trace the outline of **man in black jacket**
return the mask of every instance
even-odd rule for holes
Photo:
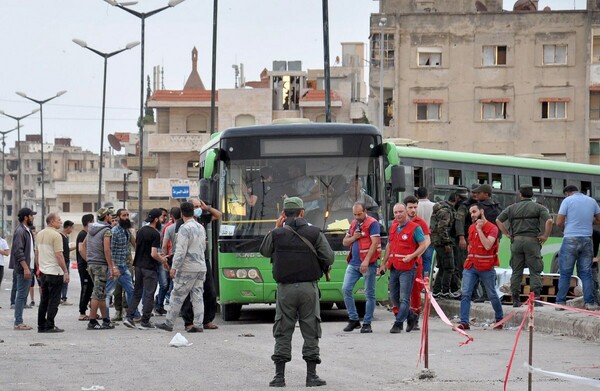
[[[13,236],[13,240],[9,266],[17,276],[17,292],[15,304],[15,315],[14,330],[30,330],[33,328],[23,323],[23,311],[26,301],[29,288],[31,284],[32,272],[35,266],[34,261],[34,241],[33,236],[28,226],[33,224],[35,212],[28,208],[22,208],[18,213],[19,224],[15,230]]]
[[[319,292],[317,282],[334,261],[334,254],[325,237],[317,227],[308,225],[304,217],[304,207],[302,199],[298,197],[289,197],[284,200],[284,209],[282,215],[278,218],[275,229],[266,235],[259,251],[263,256],[271,258],[274,279],[277,283],[275,323],[272,330],[276,341],[272,359],[277,367],[274,379],[268,385],[272,387],[285,387],[285,363],[291,361],[291,343],[296,321],[299,321],[300,329],[304,339],[303,358],[307,363],[306,387],[327,385],[325,381],[319,378],[316,372],[316,365],[321,363],[318,344],[321,334]]]

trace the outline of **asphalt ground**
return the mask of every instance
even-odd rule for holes
[[[7,269],[0,291],[0,381],[0,390],[86,390],[266,390],[274,372],[274,366],[270,359],[273,349],[272,325],[274,314],[274,306],[256,305],[243,310],[240,321],[225,323],[217,316],[218,329],[194,334],[186,333],[180,318],[173,331],[128,329],[121,324],[113,330],[87,331],[85,322],[78,322],[78,306],[60,306],[55,325],[65,329],[65,333],[51,334],[13,330],[13,311],[8,308],[12,274]],[[417,364],[421,336],[419,332],[389,334],[393,316],[385,307],[377,306],[372,334],[346,333],[342,332],[347,320],[345,311],[333,310],[322,312],[321,364],[317,368],[320,376],[329,383],[322,390],[478,390],[502,390],[507,366],[517,333],[516,320],[501,331],[486,328],[487,319],[475,318],[470,334],[475,340],[464,346],[458,346],[465,339],[433,315],[429,330],[429,372],[424,372],[423,363]],[[556,333],[533,332],[533,366],[547,370],[598,379],[600,372],[599,343]],[[527,361],[529,333],[525,330],[517,347],[507,390],[527,390],[527,372],[523,365]],[[301,357],[301,334],[297,329],[293,344],[293,359],[286,367],[287,389],[304,389],[306,369]],[[533,374],[532,389],[548,391],[595,389],[568,381]],[[193,345],[177,348],[167,346],[176,332],[181,332]],[[79,281],[75,271],[69,287],[69,298],[74,304],[79,292]],[[38,307],[24,310],[25,323],[35,327]],[[455,314],[450,308],[447,312],[451,320]],[[473,306],[491,307],[489,302]],[[455,303],[441,303],[446,308]],[[504,306],[506,314],[513,307]],[[160,321],[162,317],[153,317],[152,321]],[[568,316],[563,311],[555,316]]]

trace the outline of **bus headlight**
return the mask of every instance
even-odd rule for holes
[[[224,277],[230,279],[250,279],[258,283],[262,283],[263,281],[260,273],[258,269],[252,268],[224,268],[223,273]]]

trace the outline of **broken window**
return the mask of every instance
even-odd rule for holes
[[[390,67],[394,67],[394,34],[390,34],[384,33],[383,38],[383,66],[386,68]],[[381,49],[380,44],[380,40],[381,34],[377,33],[373,33],[371,39],[371,65],[378,67],[380,66],[380,53]]]
[[[418,56],[418,67],[440,67],[442,60],[442,52],[441,48],[431,47],[424,48],[417,48]]]
[[[416,103],[417,115],[417,121],[436,121],[440,120],[441,116],[441,103]]]
[[[482,65],[487,66],[506,65],[507,46],[483,46],[482,55]]]
[[[507,106],[507,102],[496,102],[493,101],[489,102],[482,102],[482,111],[481,109],[482,116],[481,120],[503,120],[507,118],[506,110]]]
[[[566,119],[567,101],[541,101],[542,113],[542,119]]]
[[[567,62],[567,45],[543,45],[543,61],[544,65],[565,65]]]
[[[299,96],[301,85],[301,77],[297,76],[273,76],[273,110],[299,110]]]

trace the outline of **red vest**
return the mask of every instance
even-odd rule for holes
[[[408,222],[402,229],[400,233],[397,232],[399,224],[395,219],[389,231],[389,255],[387,268],[391,268],[393,266],[395,270],[405,271],[412,270],[414,267],[417,259],[413,259],[409,262],[403,262],[404,257],[415,252],[418,246],[414,239],[414,231],[419,225],[411,221]]]
[[[370,216],[367,216],[363,222],[360,227],[361,237],[358,241],[359,252],[361,261],[365,261],[364,260],[367,254],[372,243],[369,229],[372,224],[380,224],[377,220]],[[375,263],[381,256],[382,251],[381,247],[381,243],[379,243],[375,253],[369,261],[369,264]],[[350,234],[353,235],[357,228],[357,220],[354,220],[351,225],[350,230]],[[349,263],[353,254],[351,249],[347,258],[347,262]]]
[[[465,260],[464,269],[470,269],[473,265],[477,271],[487,271],[492,270],[495,266],[499,266],[498,249],[497,231],[498,229],[494,224],[488,221],[482,228],[483,233],[487,237],[491,236],[493,231],[496,230],[496,240],[491,249],[486,250],[481,241],[474,222],[469,228],[468,237],[469,245],[467,259]]]

